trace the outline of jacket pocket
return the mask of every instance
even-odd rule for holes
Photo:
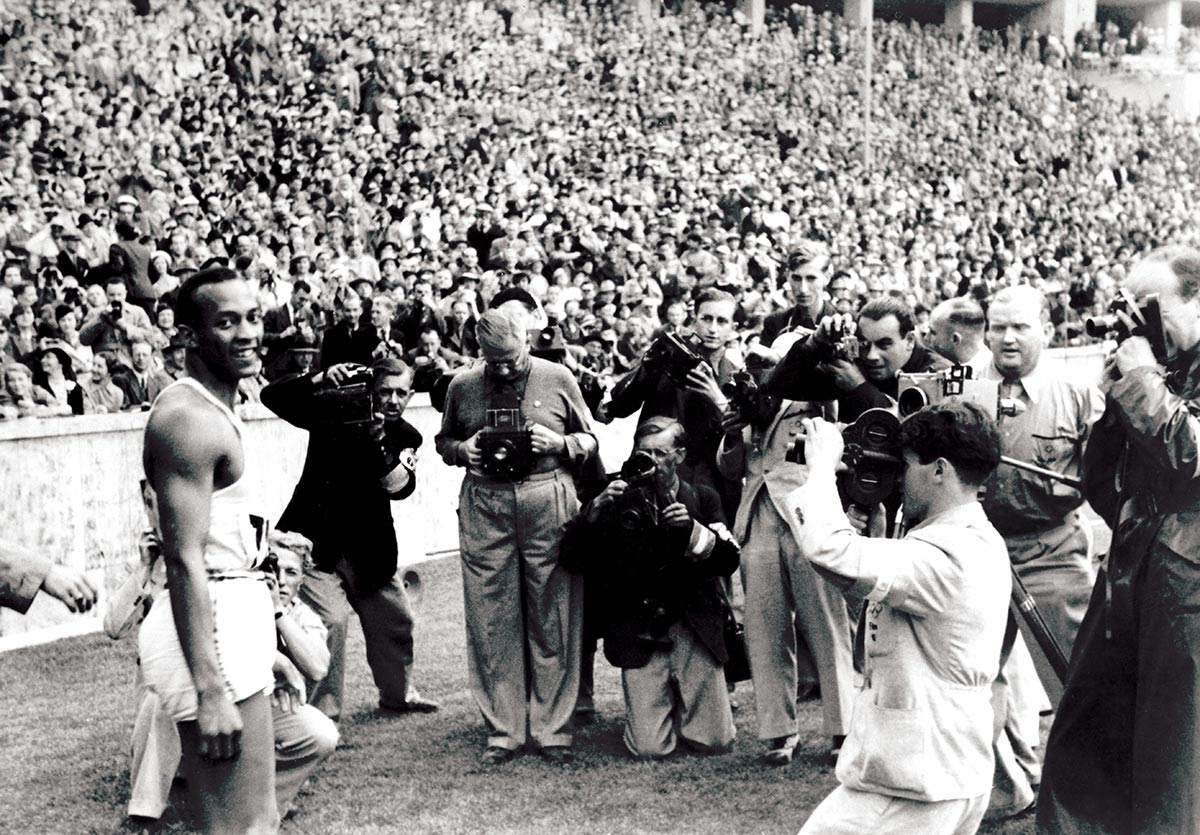
[[[927,712],[919,708],[887,708],[867,703],[864,720],[862,779],[864,783],[883,789],[923,795],[925,787],[929,727]]]

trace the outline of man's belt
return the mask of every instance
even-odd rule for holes
[[[568,475],[564,467],[555,467],[554,469],[538,472],[533,472],[520,479],[514,480],[501,477],[492,476],[473,469],[468,470],[468,476],[474,483],[484,486],[493,486],[500,487],[518,484],[539,482],[553,479],[560,475]]]

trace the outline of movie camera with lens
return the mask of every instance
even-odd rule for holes
[[[694,342],[683,338],[674,333],[664,332],[657,337],[647,349],[643,363],[649,369],[657,373],[665,373],[675,386],[682,389],[687,387],[689,373],[705,361],[696,350]]]
[[[733,373],[728,381],[721,386],[722,392],[728,400],[729,408],[737,414],[743,420],[749,423],[756,422],[761,415],[762,409],[758,385],[752,373],[744,369],[739,369]]]
[[[1113,299],[1105,315],[1089,317],[1085,320],[1085,331],[1089,337],[1109,339],[1119,343],[1132,336],[1144,337],[1150,344],[1156,358],[1161,363],[1166,361],[1167,354],[1158,294],[1149,294],[1139,306],[1136,300],[1127,290],[1121,289]]]
[[[532,431],[523,417],[519,408],[495,408],[486,410],[486,426],[479,436],[477,441],[481,458],[480,469],[487,475],[514,481],[521,480],[531,472],[535,457],[532,448]]]
[[[898,375],[898,389],[897,404],[900,417],[906,417],[926,406],[952,399],[972,402],[981,407],[994,421],[1003,416],[1013,416],[1022,411],[1022,405],[1017,401],[1000,398],[1000,386],[998,381],[973,378],[971,367],[956,365],[944,370],[921,373],[902,373]]]
[[[847,469],[837,475],[839,492],[844,499],[855,505],[870,506],[883,502],[896,493],[904,467],[899,446],[900,419],[888,409],[874,408],[863,412],[855,422],[843,428],[842,433],[845,442],[842,460]],[[797,435],[788,447],[784,460],[804,465],[804,436]]]

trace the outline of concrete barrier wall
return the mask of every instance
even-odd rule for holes
[[[41,594],[25,617],[0,609],[0,650],[99,629],[104,602],[124,576],[124,564],[135,555],[138,533],[146,526],[137,484],[143,475],[141,459],[144,413],[48,419],[26,419],[0,423],[0,537],[44,553],[56,562],[85,570],[102,591],[100,608],[87,616],[71,616],[59,602]],[[445,465],[433,450],[433,439],[440,425],[440,415],[431,408],[425,395],[416,395],[405,415],[425,437],[418,469],[418,486],[413,496],[392,506],[403,565],[458,548],[456,508],[463,470]],[[308,434],[278,419],[259,405],[242,408],[249,440],[267,466],[259,468],[257,486],[273,518],[278,518],[289,499],[302,467]],[[606,470],[615,471],[631,450],[632,418],[596,427]],[[1098,379],[1103,366],[1104,350],[1092,347],[1049,351],[1046,359],[1082,378]]]

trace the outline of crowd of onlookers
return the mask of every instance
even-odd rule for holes
[[[428,379],[474,356],[473,320],[501,288],[521,286],[537,299],[597,381],[631,367],[659,328],[684,326],[695,287],[717,284],[738,295],[741,332],[749,335],[766,314],[789,305],[779,265],[791,243],[805,236],[827,240],[844,305],[894,292],[921,314],[945,298],[1029,282],[1051,297],[1060,343],[1082,340],[1082,317],[1105,306],[1135,253],[1167,241],[1198,244],[1200,132],[1161,110],[1137,110],[1078,83],[1046,54],[1048,42],[1015,29],[954,37],[935,27],[876,21],[870,170],[865,167],[861,36],[839,18],[796,5],[775,13],[757,40],[718,4],[689,3],[647,27],[629,4],[410,0],[344,5],[324,0],[255,5],[167,0],[141,16],[125,0],[37,0],[2,21],[0,87],[0,351],[4,417],[143,409],[184,366],[185,343],[173,326],[172,293],[188,272],[216,263],[231,263],[258,283],[266,316],[265,377],[244,389],[250,400],[265,380],[308,368],[320,358],[322,335],[339,321],[377,331],[385,349],[406,356]]]

